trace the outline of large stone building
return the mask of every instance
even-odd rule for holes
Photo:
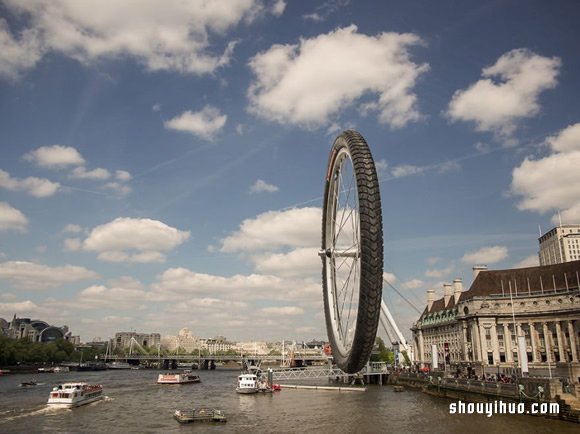
[[[72,336],[67,325],[61,327],[49,325],[47,322],[37,319],[23,318],[17,318],[15,314],[13,319],[9,322],[0,317],[0,333],[10,338],[17,339],[27,339],[32,342],[41,342],[46,343],[54,341],[61,338],[70,341],[74,344],[78,344],[81,339],[77,336]]]
[[[412,329],[416,353],[416,362],[429,367],[433,361],[432,349],[436,348],[439,364],[452,369],[469,365],[480,373],[513,373],[515,369],[520,367],[517,337],[522,335],[525,340],[523,357],[528,361],[530,375],[559,375],[580,382],[580,260],[558,264],[526,268],[490,271],[474,267],[475,278],[469,290],[464,291],[461,280],[457,279],[451,284],[444,284],[444,297],[435,301],[434,290],[429,290],[427,306]]]
[[[131,348],[134,346],[146,348],[159,348],[161,340],[160,333],[154,333],[146,334],[148,333],[125,332],[117,332],[114,339],[113,346],[114,349],[126,349]]]
[[[540,265],[551,265],[566,262],[580,260],[580,225],[561,225],[544,234],[539,239],[539,257]]]

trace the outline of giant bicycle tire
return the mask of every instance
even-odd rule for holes
[[[348,130],[337,137],[331,149],[326,176],[322,222],[322,249],[320,253],[323,264],[322,275],[325,317],[328,336],[332,349],[334,361],[345,373],[358,373],[368,361],[374,345],[380,316],[382,293],[383,255],[383,236],[380,194],[375,165],[367,143],[357,131]]]

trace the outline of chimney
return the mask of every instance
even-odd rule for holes
[[[472,267],[473,273],[473,279],[474,281],[477,277],[480,271],[487,271],[488,267],[485,265],[475,265]]]
[[[430,311],[434,301],[435,301],[435,290],[433,289],[428,289],[427,292],[427,310]]]
[[[454,279],[453,283],[454,289],[454,300],[455,304],[457,304],[460,296],[463,291],[462,279],[458,278]]]
[[[443,285],[444,291],[444,305],[447,306],[450,300],[453,295],[453,287],[452,285],[448,283],[444,283]]]

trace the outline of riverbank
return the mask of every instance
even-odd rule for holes
[[[558,379],[530,378],[519,378],[516,383],[507,384],[474,380],[447,378],[436,375],[427,376],[420,374],[399,373],[389,376],[389,383],[420,389],[426,394],[455,401],[482,403],[495,402],[499,400],[517,404],[523,404],[526,414],[571,422],[580,423],[580,402],[574,395],[563,393]],[[541,405],[547,403],[558,403],[559,411],[557,415],[541,414],[534,413],[534,405]]]

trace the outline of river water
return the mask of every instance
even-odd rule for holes
[[[294,389],[286,389],[270,394],[241,395],[235,392],[238,370],[218,369],[214,371],[198,371],[202,383],[179,385],[156,385],[158,370],[117,370],[44,374],[17,374],[0,377],[0,434],[17,433],[199,433],[315,433],[319,434],[366,433],[469,433],[473,432],[510,434],[553,433],[578,433],[579,426],[573,423],[525,415],[449,415],[449,400],[433,397],[408,388],[403,392],[394,392],[392,386],[369,385],[366,392],[346,392]],[[106,399],[74,409],[55,409],[45,406],[51,387],[66,381],[84,381],[103,384]],[[204,423],[180,424],[171,417],[176,408],[207,406],[222,409],[228,418],[227,423],[218,425]],[[20,382],[37,381],[39,385],[31,387],[19,387]],[[329,385],[324,380],[317,384]]]

